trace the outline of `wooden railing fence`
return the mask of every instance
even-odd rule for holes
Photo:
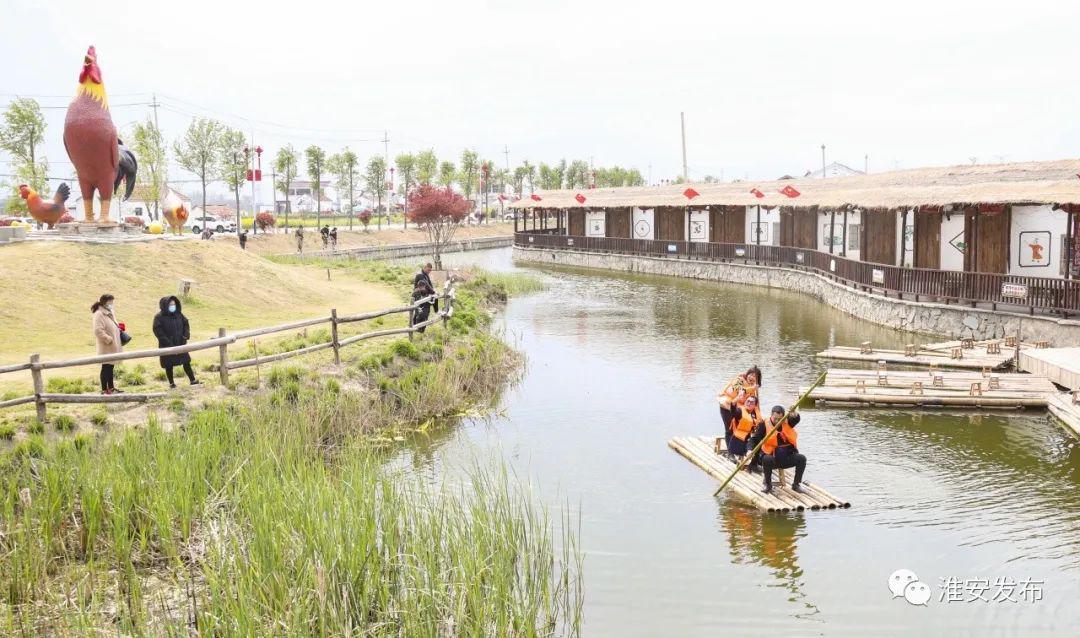
[[[860,261],[812,249],[787,246],[696,242],[555,235],[546,233],[520,232],[515,235],[515,245],[525,247],[612,253],[632,255],[659,256],[776,266],[813,272],[861,290],[920,301],[936,301],[975,304],[984,303],[996,310],[998,305],[1025,307],[1032,315],[1037,310],[1068,315],[1080,313],[1080,280],[904,267]]]
[[[327,349],[334,349],[334,364],[341,364],[341,348],[372,338],[404,334],[411,338],[415,331],[452,318],[455,289],[448,281],[442,292],[421,299],[411,304],[377,311],[339,316],[336,309],[331,309],[329,316],[323,316],[272,326],[229,333],[225,328],[219,328],[217,338],[173,347],[141,350],[55,361],[42,361],[39,354],[31,354],[27,363],[0,366],[0,374],[19,372],[29,370],[32,375],[34,394],[0,401],[0,409],[32,403],[36,404],[37,418],[43,422],[47,419],[46,406],[50,403],[102,403],[141,402],[169,396],[165,393],[77,394],[46,393],[43,371],[48,370],[153,358],[170,355],[215,349],[219,350],[217,368],[223,385],[229,384],[229,371],[247,367],[271,363]],[[302,329],[325,324],[330,325],[330,340],[294,350],[230,362],[227,348],[236,342],[261,336]],[[408,313],[410,323],[407,327],[376,330],[340,339],[339,325],[366,321],[398,313]],[[444,308],[424,322],[412,324],[413,311],[434,300],[444,300]]]

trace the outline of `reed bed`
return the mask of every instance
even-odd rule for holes
[[[80,437],[22,446],[0,458],[0,632],[4,635],[90,635],[551,636],[580,634],[582,594],[578,534],[567,511],[559,525],[499,461],[479,462],[456,478],[433,482],[387,462],[401,445],[378,433],[389,428],[404,428],[454,414],[497,395],[519,368],[513,351],[481,329],[487,318],[476,291],[460,295],[460,309],[446,330],[430,330],[422,342],[397,341],[351,365],[344,381],[297,366],[278,367],[267,373],[268,390],[258,395],[225,399],[194,411],[181,427],[165,430],[152,416],[144,426],[94,438]]]

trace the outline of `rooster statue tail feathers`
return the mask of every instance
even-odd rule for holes
[[[126,183],[126,187],[124,192],[123,201],[127,201],[130,197],[136,183],[137,169],[138,167],[136,158],[132,152],[118,138],[119,161],[113,189],[117,193],[122,181]]]

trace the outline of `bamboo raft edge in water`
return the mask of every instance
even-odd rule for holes
[[[929,374],[911,371],[830,369],[823,384],[810,393],[809,398],[816,402],[849,405],[878,406],[910,406],[930,408],[954,407],[969,408],[1046,408],[1050,397],[1057,393],[1057,389],[1046,377],[1022,374],[992,373],[984,377],[967,372],[947,371],[935,371]],[[942,384],[934,386],[935,378]]]
[[[761,491],[762,475],[741,470],[728,486],[731,491],[760,510],[767,512],[779,512],[849,508],[851,503],[838,498],[816,484],[803,480],[804,493],[793,492],[789,487],[780,485],[778,472],[774,471],[774,486],[772,494],[765,494]],[[714,452],[715,437],[704,436],[674,437],[668,441],[669,447],[714,478],[723,482],[737,465]],[[791,469],[786,471],[790,477],[795,470]]]

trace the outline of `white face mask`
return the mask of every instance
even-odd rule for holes
[[[113,311],[114,307],[114,303],[112,302],[110,302],[105,305],[106,309],[110,311]]]

